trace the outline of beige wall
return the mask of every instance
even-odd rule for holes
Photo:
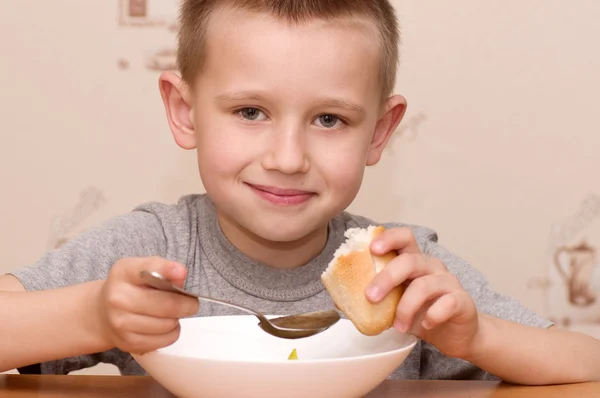
[[[367,173],[366,185],[350,210],[385,221],[400,220],[431,226],[439,231],[442,244],[465,257],[491,280],[495,287],[550,317],[570,320],[573,327],[600,336],[600,300],[579,308],[566,301],[565,284],[552,261],[557,246],[578,244],[584,238],[592,247],[600,247],[600,181],[593,173],[599,170],[600,124],[597,117],[597,97],[600,90],[600,53],[595,50],[600,32],[595,16],[600,12],[600,4],[593,1],[528,0],[498,3],[467,0],[452,2],[396,1],[403,30],[402,64],[397,88],[409,101],[408,117],[385,160]],[[0,175],[4,185],[0,199],[2,212],[0,273],[34,262],[47,248],[93,224],[148,200],[173,201],[183,194],[202,191],[192,153],[182,153],[171,140],[158,92],[156,66],[171,64],[174,39],[172,24],[176,1],[149,1],[150,24],[134,27],[119,22],[119,0],[56,1],[22,0],[0,4],[0,77],[3,144],[0,148]],[[580,280],[594,278],[585,256],[588,250],[561,251],[558,260],[569,273],[569,258],[582,266]],[[575,298],[583,302],[588,296],[584,282]],[[600,278],[596,277],[596,293],[600,295]]]

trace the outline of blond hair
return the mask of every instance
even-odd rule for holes
[[[308,21],[312,19],[332,19],[348,17],[365,17],[373,22],[379,34],[381,53],[379,76],[382,93],[384,98],[390,95],[394,88],[398,61],[399,29],[394,9],[388,0],[183,0],[180,12],[180,27],[178,37],[177,63],[183,79],[189,86],[193,86],[196,77],[202,67],[204,61],[203,50],[210,17],[212,12],[221,7],[228,7],[256,12],[266,12],[278,18],[297,23]]]

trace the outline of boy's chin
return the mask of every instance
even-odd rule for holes
[[[312,226],[299,222],[293,221],[284,226],[283,223],[274,224],[264,223],[249,225],[244,227],[261,239],[267,242],[285,244],[301,244],[302,241],[309,240],[312,238],[317,238],[321,234],[327,234],[327,229],[328,223],[326,222],[322,225]]]

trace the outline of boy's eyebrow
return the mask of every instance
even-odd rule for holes
[[[366,109],[363,106],[343,100],[335,99],[325,99],[318,102],[317,105],[321,107],[336,108],[345,110],[357,113],[364,114]],[[216,98],[221,101],[241,101],[252,100],[259,101],[264,99],[261,95],[250,92],[231,92],[218,95]]]
[[[254,93],[242,92],[232,92],[230,93],[222,94],[215,97],[219,100],[226,101],[234,101],[255,100],[261,100],[264,98],[259,95]]]
[[[320,106],[332,108],[337,108],[362,114],[365,113],[365,109],[363,106],[350,102],[342,100],[334,99],[328,99],[319,102]]]

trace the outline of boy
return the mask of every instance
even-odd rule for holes
[[[140,281],[139,270],[157,271],[191,291],[237,302],[267,313],[286,314],[334,307],[319,279],[348,228],[375,223],[344,212],[359,190],[365,166],[375,165],[406,110],[405,99],[391,94],[396,72],[398,33],[393,9],[387,0],[211,0],[187,0],[183,2],[178,56],[182,77],[167,72],[160,77],[160,90],[174,139],[181,148],[197,151],[199,172],[208,195],[185,196],[177,205],[147,204],[89,230],[57,250],[47,253],[36,264],[0,278],[0,318],[4,322],[0,340],[0,370],[15,368],[62,374],[102,362],[116,364],[124,375],[144,373],[127,352],[147,352],[167,345],[178,339],[180,317],[236,314],[232,309],[146,288]],[[392,377],[410,379],[499,379],[522,384],[566,383],[600,379],[600,342],[588,336],[560,330],[511,299],[494,292],[478,272],[439,245],[435,233],[426,228],[390,223],[371,249],[378,254],[395,250],[400,254],[377,276],[365,294],[377,302],[394,286],[410,281],[398,308],[395,328],[415,334],[422,340]]]

